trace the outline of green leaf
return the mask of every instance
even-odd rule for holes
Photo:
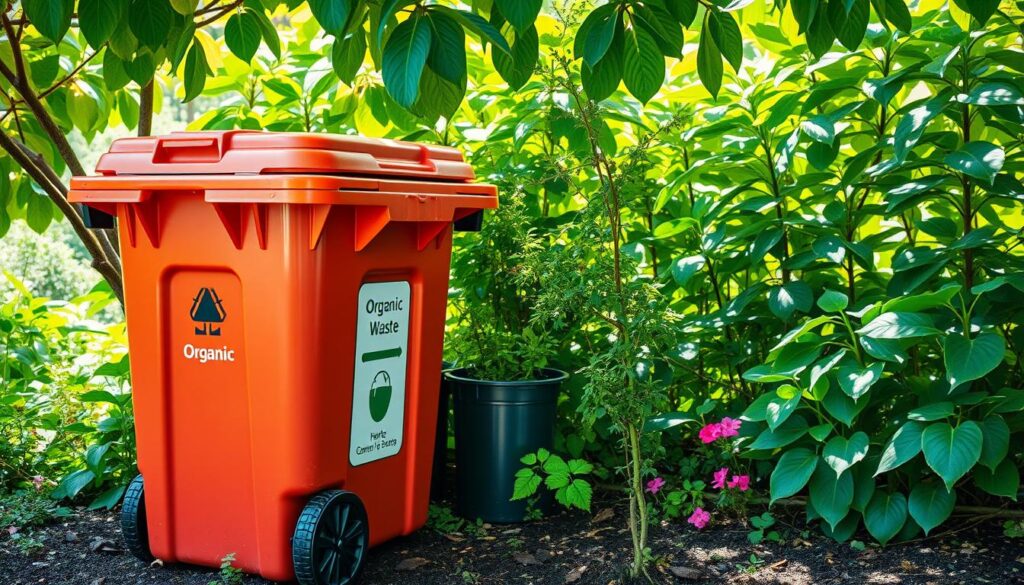
[[[928,316],[916,313],[898,312],[885,312],[871,320],[868,324],[858,330],[857,334],[876,339],[902,339],[935,335],[941,332],[934,328],[932,320]]]
[[[496,70],[508,84],[510,89],[517,90],[527,83],[533,74],[539,55],[539,39],[536,29],[532,27],[516,33],[516,38],[512,46],[512,52],[511,56],[501,52],[492,52],[492,61]]]
[[[55,43],[59,43],[69,29],[74,11],[74,0],[22,0],[21,4],[27,17],[40,33]],[[5,43],[10,41],[5,39]]]
[[[656,94],[663,84],[665,76],[665,60],[653,37],[643,28],[638,27],[624,31],[624,61],[623,80],[630,93],[642,103],[646,103]]]
[[[442,11],[459,21],[466,28],[471,30],[481,37],[483,44],[490,43],[498,49],[507,53],[511,54],[511,48],[507,41],[497,28],[477,14],[467,11],[454,9],[440,5],[432,5],[432,10]]]
[[[624,74],[624,33],[621,26],[617,30],[612,45],[601,60],[592,67],[586,65],[582,66],[582,85],[588,96],[593,100],[598,102],[608,98],[617,90]]]
[[[415,103],[418,93],[419,84],[431,45],[431,29],[425,18],[419,15],[414,15],[397,26],[389,38],[383,52],[382,75],[385,86],[397,103],[408,109]]]
[[[801,397],[800,391],[793,386],[788,384],[780,387],[774,392],[777,398],[769,402],[766,406],[766,414],[765,419],[770,429],[775,430],[789,418],[799,405]]]
[[[974,468],[973,476],[975,485],[982,490],[992,495],[1009,498],[1016,502],[1020,484],[1020,476],[1018,468],[1010,458],[1004,458],[993,472],[981,466]]]
[[[810,479],[815,470],[818,463],[817,454],[805,448],[794,448],[784,452],[776,464],[770,479],[770,504],[780,499],[792,496],[800,492]]]
[[[707,16],[700,33],[697,57],[697,71],[701,82],[713,98],[717,98],[722,83],[723,73],[722,55],[710,31],[710,27]]]
[[[692,415],[682,412],[671,412],[650,417],[645,420],[643,427],[643,432],[661,432],[682,424],[699,423],[700,421]]]
[[[88,509],[93,510],[105,509],[110,510],[114,508],[120,501],[125,491],[127,486],[123,485],[117,485],[105,491],[90,502]]]
[[[506,20],[518,31],[526,31],[532,28],[543,4],[543,0],[494,0],[494,4],[499,10]]]
[[[91,471],[87,470],[79,470],[70,474],[62,480],[52,494],[53,499],[62,499],[66,498],[71,499],[75,497],[96,478],[95,474]]]
[[[831,145],[835,139],[835,132],[833,122],[828,116],[822,115],[817,115],[801,122],[800,128],[806,135],[815,141]]]
[[[26,219],[27,223],[32,230],[39,234],[43,234],[51,223],[54,217],[54,207],[49,198],[43,195],[33,194],[28,200]]]
[[[968,96],[961,100],[964,103],[987,106],[1024,105],[1024,96],[1017,87],[1007,83],[1001,82],[985,82],[973,88]]]
[[[866,400],[860,402],[856,402],[839,389],[833,388],[829,388],[822,401],[822,403],[828,413],[848,427],[852,426],[855,419],[864,409],[870,401]],[[827,377],[822,380],[827,382]]]
[[[722,55],[730,64],[734,71],[738,72],[742,64],[743,52],[743,39],[738,25],[731,14],[717,10],[710,10],[708,22],[711,28],[711,34]]]
[[[901,426],[892,437],[882,454],[875,476],[897,468],[917,456],[922,451],[922,435],[926,425],[916,421],[909,421]]]
[[[796,279],[781,286],[772,287],[768,294],[768,305],[771,312],[781,319],[788,322],[795,312],[799,311],[805,313],[809,312],[813,303],[813,293],[810,287],[802,281]]]
[[[334,72],[342,82],[351,85],[360,69],[365,58],[367,49],[366,36],[364,30],[358,30],[344,38],[335,38],[332,47],[331,59]]]
[[[688,281],[702,269],[705,264],[705,260],[704,255],[696,255],[678,259],[671,267],[672,276],[680,287],[685,287]]]
[[[199,40],[195,39],[186,56],[184,72],[185,76],[184,80],[185,94],[184,102],[188,102],[197,97],[201,94],[204,88],[208,69],[209,69],[204,51]]]
[[[920,407],[910,411],[906,417],[910,420],[929,422],[945,419],[952,416],[954,411],[954,405],[950,402],[937,402]]]
[[[883,545],[887,543],[900,532],[907,520],[908,505],[905,497],[900,493],[892,493],[876,492],[864,510],[864,520],[865,526],[870,534]]]
[[[823,452],[823,457],[826,462],[835,472],[837,476],[865,458],[869,449],[869,437],[863,432],[856,432],[848,439],[841,436],[835,436],[826,443]]]
[[[79,28],[91,47],[98,50],[110,37],[116,28],[123,15],[127,3],[123,0],[80,0],[78,6],[78,12]]]
[[[982,452],[978,462],[991,470],[995,471],[1000,463],[1005,459],[1009,449],[1010,429],[1003,417],[992,413],[979,423],[983,434]]]
[[[976,18],[980,25],[984,26],[998,8],[1001,0],[956,0],[956,4]]]
[[[883,11],[878,11],[885,17],[883,18],[901,31],[909,34],[912,29],[912,18],[907,6],[903,0],[880,0],[879,3],[885,6]]]
[[[924,531],[926,535],[933,529],[947,520],[953,511],[956,501],[955,492],[950,491],[940,484],[931,482],[918,482],[912,490],[908,499],[908,507],[910,515]]]
[[[943,341],[944,362],[947,370],[947,378],[952,390],[966,382],[982,378],[996,368],[1003,361],[1005,353],[1005,343],[1002,337],[998,334],[990,332],[982,332],[973,340],[959,334],[951,334],[945,337]]]
[[[841,312],[847,308],[849,301],[848,296],[842,292],[826,289],[817,302],[818,307],[823,311],[829,313],[836,313]]]
[[[851,473],[845,473],[838,476],[830,469],[825,466],[818,465],[810,481],[809,488],[810,501],[814,508],[829,525],[834,529],[849,513],[854,494],[854,483]]]
[[[131,81],[125,70],[124,65],[120,58],[109,48],[104,50],[102,69],[105,87],[112,92],[122,88]]]
[[[180,14],[185,16],[189,16],[193,15],[198,5],[199,0],[170,0],[171,5],[174,10]]]
[[[250,9],[246,8],[239,13],[233,13],[225,25],[224,32],[225,41],[228,47],[238,58],[247,63],[253,59],[260,45],[262,35],[258,16]]]
[[[999,147],[991,143],[983,141],[973,141],[966,144],[960,149],[947,155],[944,160],[945,164],[958,171],[970,176],[987,182],[991,184],[995,176],[1002,168],[1005,161],[1005,152]]]
[[[684,27],[687,28],[693,23],[698,11],[698,4],[697,0],[671,0],[665,3],[665,8],[675,20]]]
[[[828,9],[829,23],[837,38],[843,46],[852,51],[857,50],[865,35],[870,17],[870,0],[828,0]]]
[[[308,0],[308,4],[311,12],[317,21],[325,31],[337,37],[342,35],[352,11],[352,0]]]
[[[773,449],[786,446],[797,440],[807,432],[808,426],[802,416],[796,415],[789,418],[781,426],[774,430],[767,429],[760,433],[756,439],[748,445],[748,449],[752,450]]]
[[[880,378],[884,368],[883,362],[876,362],[866,369],[857,365],[841,367],[837,373],[837,379],[842,390],[856,402],[867,393],[870,389]]]
[[[155,50],[161,46],[165,41],[171,28],[174,12],[167,0],[133,0],[128,11],[128,24],[133,34],[142,44]]]
[[[514,501],[525,499],[534,495],[544,480],[537,474],[531,470],[527,469],[522,471],[527,471],[523,475],[517,474],[514,482],[513,493],[511,500]]]
[[[894,154],[897,160],[902,162],[920,139],[929,123],[933,120],[949,105],[950,101],[948,94],[941,94],[910,110],[902,116],[897,124],[894,135]]]
[[[969,471],[980,459],[983,437],[980,427],[972,421],[965,421],[955,428],[946,422],[934,423],[926,428],[922,435],[922,447],[926,461],[931,469],[943,479],[948,489],[953,489],[955,483]]]
[[[582,57],[584,63],[591,67],[597,64],[606,54],[610,48],[618,29],[622,28],[620,13],[611,6],[607,9],[593,10],[581,26],[578,39],[579,49],[576,53],[577,58]]]
[[[467,75],[465,40],[464,30],[454,18],[445,12],[430,11],[427,17],[432,29],[430,52],[427,61],[428,67],[449,82],[459,87],[465,87]],[[508,55],[502,52],[492,52],[492,60],[497,66],[499,55],[503,58],[502,62],[511,61]],[[532,59],[527,65],[528,73],[532,73],[534,62],[537,56],[534,49]],[[520,55],[515,57],[521,61],[524,47],[519,47],[518,51]],[[508,81],[508,77],[499,69],[499,73]],[[525,55],[529,59],[529,50]]]

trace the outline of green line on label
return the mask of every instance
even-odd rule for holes
[[[360,359],[363,363],[396,357],[400,357],[402,354],[402,349],[399,347],[387,349],[364,353]]]

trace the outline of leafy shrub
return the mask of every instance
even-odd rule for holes
[[[135,474],[134,436],[123,325],[104,325],[91,319],[112,301],[112,294],[101,290],[82,297],[72,303],[33,296],[21,282],[7,274],[15,292],[7,297],[0,308],[0,438],[0,493],[37,483],[50,487],[62,479],[53,495],[59,497],[94,496],[92,506],[112,507],[118,502],[124,486]]]

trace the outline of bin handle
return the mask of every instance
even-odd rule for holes
[[[157,138],[153,153],[152,163],[157,164],[190,163],[212,163],[219,162],[230,144],[230,139],[237,131],[219,133],[174,133],[170,135]]]

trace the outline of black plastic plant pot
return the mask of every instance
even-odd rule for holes
[[[451,400],[451,390],[450,385],[444,373],[453,368],[453,364],[449,362],[442,362],[442,371],[439,392],[439,402],[435,436],[435,443],[434,447],[430,497],[431,501],[440,502],[444,498],[446,485],[447,471],[449,417]]]
[[[528,505],[527,500],[511,501],[516,472],[523,467],[520,458],[543,447],[551,450],[553,445],[557,401],[562,383],[569,377],[567,373],[553,369],[541,369],[537,379],[522,381],[489,381],[473,379],[465,368],[445,373],[454,397],[456,469],[456,512],[465,518],[497,523],[522,522],[526,517]],[[537,505],[543,513],[550,502],[550,498],[542,498]]]

